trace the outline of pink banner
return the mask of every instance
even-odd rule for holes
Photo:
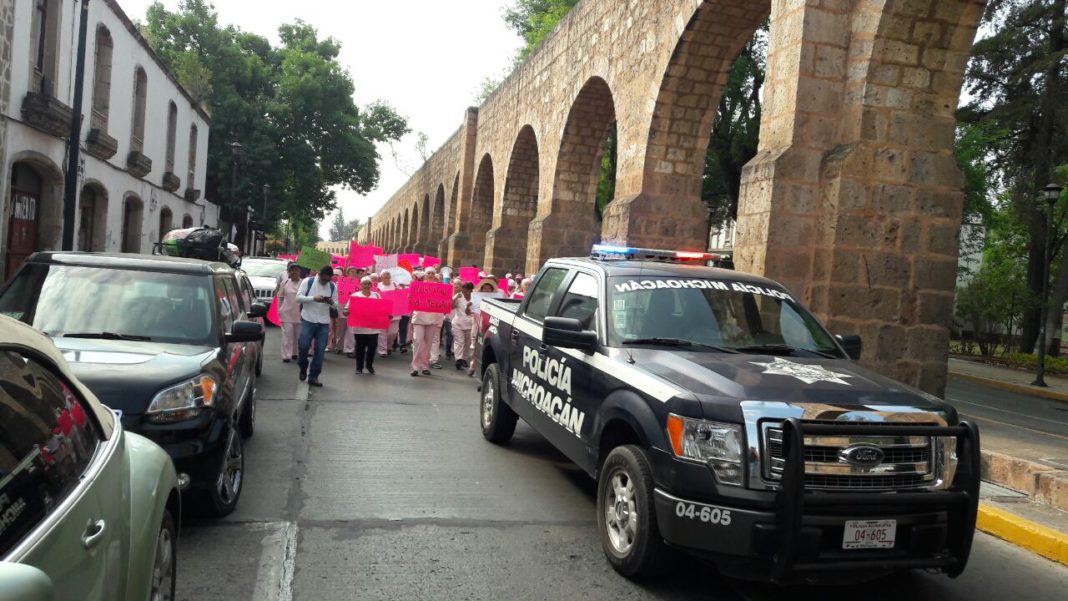
[[[412,311],[409,305],[409,293],[407,289],[397,289],[399,290],[379,292],[383,299],[390,300],[393,304],[393,309],[390,315],[400,316],[410,315]]]
[[[350,243],[350,251],[348,259],[348,264],[357,267],[364,268],[373,266],[375,262],[374,257],[377,253],[377,247],[360,245],[355,240]]]
[[[398,254],[398,264],[406,260],[413,268],[419,265],[421,258],[419,254],[406,253],[404,254]]]
[[[339,305],[343,306],[347,304],[348,298],[360,289],[359,282],[356,278],[345,276],[347,277],[335,277],[334,282],[338,289]]]
[[[442,262],[441,258],[430,256],[425,256],[422,261],[423,267],[435,267],[441,264]]]
[[[349,301],[349,306],[348,326],[353,327],[379,329],[388,329],[390,325],[390,316],[394,305],[390,300],[371,298],[360,296],[352,296]]]
[[[268,310],[267,317],[266,315],[268,321],[276,326],[281,326],[280,310],[279,305],[279,298],[275,296]]]
[[[475,284],[479,283],[479,269],[476,267],[460,267],[460,278],[462,282],[469,282]]]
[[[277,255],[276,259],[277,258],[281,260],[284,260],[288,262],[293,262],[297,261],[298,257],[298,255]]]
[[[425,282],[413,282],[409,290],[409,304],[413,311],[447,314],[451,311],[452,288],[451,284],[444,284]]]

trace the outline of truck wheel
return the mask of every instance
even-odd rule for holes
[[[153,569],[151,576],[151,582],[150,601],[175,599],[176,581],[176,550],[177,532],[173,518],[169,510],[164,510],[156,545]]]
[[[513,436],[518,417],[512,409],[500,399],[500,373],[497,365],[493,364],[488,366],[483,377],[482,384],[480,422],[483,435],[489,441],[497,444],[507,442]]]
[[[618,573],[630,579],[648,578],[663,573],[670,559],[670,552],[659,532],[654,509],[653,491],[654,485],[650,464],[644,450],[634,445],[625,445],[613,449],[605,461],[599,477],[597,503],[597,523],[603,549],[609,562]]]
[[[235,510],[242,490],[244,471],[244,460],[242,438],[238,427],[234,426],[230,428],[224,448],[219,458],[220,462],[219,470],[213,481],[206,484],[206,488],[199,491],[199,495],[194,501],[198,513],[211,517],[220,518],[228,515]]]

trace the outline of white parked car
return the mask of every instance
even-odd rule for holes
[[[253,288],[255,296],[255,301],[270,306],[273,300],[274,293],[279,282],[285,275],[288,262],[283,260],[264,257],[262,258],[247,258],[242,261],[241,268],[248,276]]]

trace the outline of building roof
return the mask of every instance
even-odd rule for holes
[[[114,13],[124,25],[128,31],[139,43],[168,78],[173,83],[194,109],[210,126],[211,117],[207,110],[199,103],[193,97],[185,87],[181,84],[143,36],[138,28],[118,4],[117,0],[104,0],[104,2]]]

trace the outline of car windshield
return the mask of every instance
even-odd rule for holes
[[[818,355],[838,357],[843,356],[828,332],[786,292],[780,289],[724,280],[654,277],[616,277],[610,279],[608,324],[610,346],[642,345],[684,348],[689,351],[761,353],[806,356]]]
[[[30,264],[0,293],[0,314],[20,320],[53,337],[103,338],[125,340],[147,340],[188,344],[217,344],[212,279],[206,275],[191,275],[79,266]]]
[[[258,277],[267,277],[276,278],[285,273],[287,265],[285,261],[262,261],[246,260],[242,262],[241,269],[245,271],[249,276]]]

